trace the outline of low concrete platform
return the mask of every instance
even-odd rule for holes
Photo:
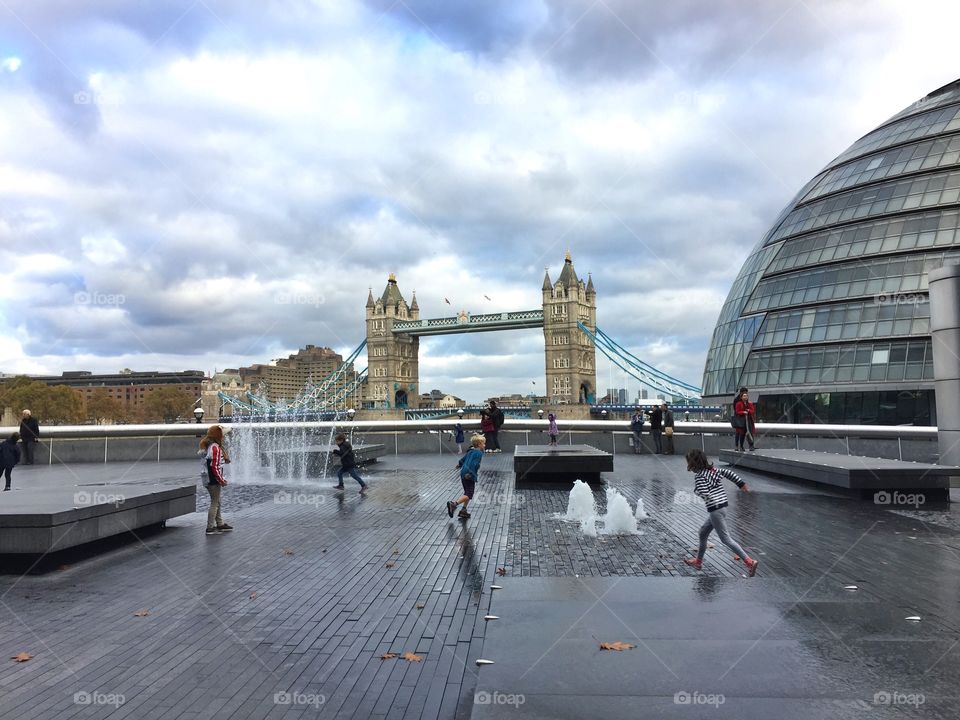
[[[572,482],[575,478],[587,481],[600,481],[602,472],[614,472],[613,455],[588,445],[518,445],[514,452],[514,472],[517,480]]]
[[[835,486],[861,492],[896,491],[924,492],[929,500],[945,500],[949,498],[950,476],[960,475],[960,469],[941,465],[802,450],[780,449],[766,449],[742,452],[721,449],[719,459],[732,466]]]
[[[139,483],[85,484],[20,488],[2,494],[0,498],[0,554],[43,554],[62,550],[161,523],[169,519],[196,512],[197,479],[190,478],[174,483],[151,484]]]
[[[292,476],[323,477],[325,468],[328,471],[339,468],[339,458],[332,454],[337,445],[313,445],[308,447],[266,451],[262,453],[264,465],[272,465],[277,476],[288,475]],[[362,446],[353,446],[354,454],[358,467],[373,463],[387,454],[385,444],[367,444]]]

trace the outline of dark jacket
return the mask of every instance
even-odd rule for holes
[[[356,467],[356,462],[353,449],[349,441],[345,440],[341,443],[338,443],[338,447],[332,452],[339,457],[343,469],[348,469]]]
[[[455,443],[461,443],[465,442],[465,434],[464,429],[461,423],[457,423],[454,430],[455,438]]]
[[[641,432],[643,427],[644,421],[643,414],[639,412],[633,415],[631,419],[631,430],[634,432]]]
[[[656,408],[650,412],[650,423],[652,431],[658,431],[662,429],[662,422],[663,416],[661,408]]]
[[[504,414],[498,407],[491,412],[491,419],[493,423],[495,431],[498,431],[504,423]]]
[[[663,425],[666,429],[666,427],[674,427],[674,419],[672,411],[668,409],[663,415]]]
[[[37,442],[40,436],[39,426],[37,420],[33,417],[29,417],[21,420],[19,431],[21,438],[23,442]]]
[[[8,439],[0,443],[0,468],[6,469],[12,468],[20,462],[21,455],[20,450],[16,443]]]

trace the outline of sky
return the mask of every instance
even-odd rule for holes
[[[569,249],[579,276],[595,280],[599,327],[639,357],[676,377],[699,384],[716,317],[744,258],[799,187],[856,139],[929,92],[957,78],[955,30],[960,24],[960,4],[950,2],[729,0],[662,2],[610,0],[448,2],[443,0],[278,0],[268,3],[216,0],[132,3],[121,0],[0,0],[0,373],[58,374],[66,370],[202,370],[206,372],[284,357],[307,344],[328,345],[347,356],[363,339],[367,288],[379,295],[392,271],[408,301],[415,289],[423,317],[539,308],[544,268],[555,278]],[[421,390],[442,389],[470,400],[544,388],[543,332],[531,330],[424,338],[420,354]],[[598,388],[639,386],[598,357]]]

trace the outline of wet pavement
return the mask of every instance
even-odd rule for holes
[[[620,456],[607,480],[634,504],[641,497],[649,516],[636,535],[585,537],[576,524],[561,521],[568,493],[554,485],[514,483],[511,454],[485,456],[470,521],[449,520],[442,503],[460,493],[452,456],[390,456],[364,471],[371,489],[363,498],[354,482],[338,493],[329,481],[227,486],[223,513],[234,532],[206,538],[204,512],[175,519],[161,532],[126,540],[89,557],[71,557],[48,573],[25,575],[0,565],[0,649],[5,659],[27,652],[30,661],[0,663],[0,718],[246,718],[739,717],[958,717],[960,709],[953,686],[960,667],[960,535],[957,506],[877,505],[809,485],[743,473],[753,492],[744,495],[728,485],[730,531],[762,564],[753,579],[714,536],[701,572],[684,565],[705,514],[680,457]],[[93,475],[130,481],[193,476],[196,463],[190,461],[15,470],[15,485],[75,482]],[[626,651],[600,650],[600,641],[635,645]],[[606,498],[600,487],[594,492],[602,512]],[[477,658],[493,659],[496,664],[477,668]]]

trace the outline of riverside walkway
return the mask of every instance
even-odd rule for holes
[[[392,455],[365,471],[371,490],[362,497],[351,479],[340,493],[329,480],[303,485],[231,485],[224,491],[224,517],[236,530],[207,538],[204,511],[170,520],[166,529],[99,548],[98,554],[67,553],[24,567],[0,558],[0,717],[139,719],[379,718],[602,717],[708,717],[769,718],[810,705],[813,717],[956,717],[960,703],[955,682],[960,664],[960,512],[947,505],[877,505],[808,486],[742,472],[753,492],[744,495],[729,484],[731,531],[762,563],[752,580],[714,536],[701,572],[685,566],[705,514],[681,457],[617,456],[616,471],[603,477],[633,504],[641,497],[650,516],[637,535],[585,537],[576,525],[561,521],[568,494],[548,484],[515,485],[511,454],[485,455],[470,521],[449,520],[442,504],[459,493],[454,456]],[[13,484],[71,483],[107,473],[126,482],[193,475],[196,462],[17,468]],[[598,641],[623,641],[637,647],[621,652],[599,651]],[[697,694],[723,696],[723,703],[697,709]],[[496,665],[478,668],[475,661],[493,654]],[[767,667],[761,683],[742,679]]]

